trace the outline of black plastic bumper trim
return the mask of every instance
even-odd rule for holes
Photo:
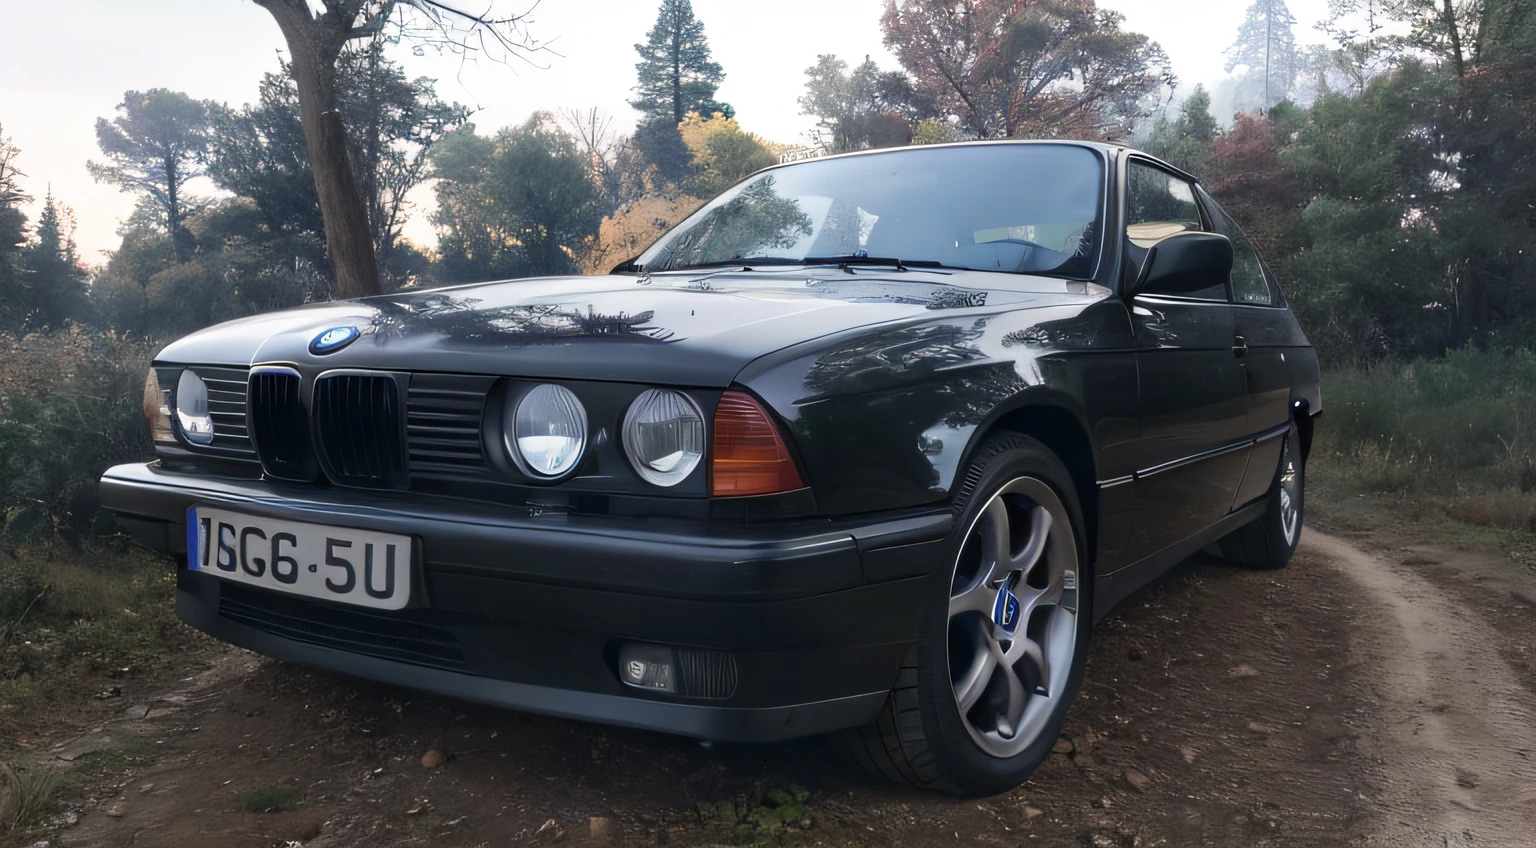
[[[184,533],[174,532],[188,507],[199,504],[229,508],[274,518],[356,527],[421,537],[429,572],[519,580],[677,598],[771,600],[820,595],[870,584],[861,553],[941,537],[948,531],[950,512],[929,510],[841,520],[822,519],[757,525],[630,519],[556,514],[533,516],[493,505],[350,489],[342,491],[232,478],[215,478],[171,472],[150,465],[136,464],[111,467],[100,481],[102,506],[128,519],[126,526],[143,531],[139,538],[171,554],[184,553]],[[172,532],[154,533],[144,518],[172,524]],[[881,576],[908,576],[914,569],[910,562]]]
[[[760,708],[737,708],[674,703],[517,683],[372,657],[279,637],[209,614],[206,606],[192,594],[178,591],[177,612],[186,621],[216,638],[275,658],[371,680],[473,702],[553,716],[666,732],[695,738],[739,742],[770,742],[818,734],[868,723],[874,719],[888,694],[885,690],[810,703]]]

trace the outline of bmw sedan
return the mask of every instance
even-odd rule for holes
[[[1238,226],[1192,176],[1128,148],[1077,142],[988,142],[875,151],[797,162],[760,171],[687,217],[642,254],[606,275],[513,280],[324,303],[229,322],[188,336],[161,350],[146,381],[145,410],[157,458],[107,471],[100,496],[141,542],[178,557],[177,614],[197,630],[272,657],[487,704],[717,740],[764,741],[824,733],[850,764],[899,782],[975,797],[1019,785],[1049,752],[1081,683],[1093,623],[1170,566],[1212,544],[1249,568],[1285,566],[1301,535],[1306,457],[1320,404],[1317,358],[1272,275]]]

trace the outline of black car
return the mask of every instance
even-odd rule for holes
[[[897,781],[974,796],[1018,785],[1049,752],[1080,684],[1092,622],[1170,566],[1211,544],[1254,568],[1284,566],[1300,538],[1304,461],[1320,404],[1316,355],[1247,238],[1192,177],[1136,151],[1097,143],[995,142],[876,151],[793,163],[759,172],[688,217],[642,255],[605,276],[506,281],[319,304],[214,326],[169,345],[156,360],[145,393],[157,460],[108,470],[101,498],[142,542],[179,556],[177,614],[212,636],[279,658],[485,703],[716,740],[770,740],[826,733],[849,762]]]

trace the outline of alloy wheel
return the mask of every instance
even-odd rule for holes
[[[1282,446],[1279,500],[1283,535],[1287,545],[1295,545],[1300,527],[1299,492],[1298,487],[1299,481],[1293,458],[1289,450],[1289,438]]]
[[[1019,477],[996,492],[972,521],[958,557],[951,585],[947,636],[950,679],[961,719],[975,743],[988,754],[1002,758],[1015,756],[1040,736],[1065,694],[1077,647],[1078,619],[1078,553],[1071,518],[1064,504],[1049,484],[1032,477]]]

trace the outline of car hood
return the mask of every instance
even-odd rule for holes
[[[766,273],[734,270],[724,273],[537,278],[395,294],[312,305],[229,322],[194,333],[167,347],[158,358],[161,363],[245,366],[281,362],[318,367],[450,372],[566,379],[599,379],[724,388],[752,360],[790,345],[858,327],[932,317],[935,310],[980,310],[1054,305],[1085,298],[1094,286],[1048,278],[957,271],[855,272],[838,271]],[[349,327],[359,330],[356,340],[327,354],[312,353],[311,344],[330,329]]]

